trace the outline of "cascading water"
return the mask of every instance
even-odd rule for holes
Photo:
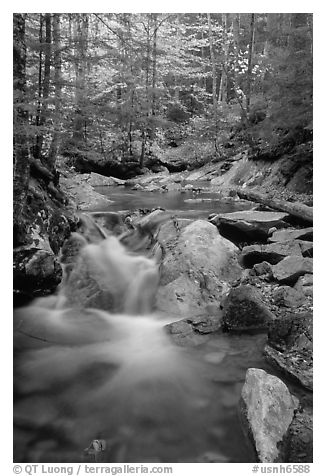
[[[79,462],[88,457],[83,451],[93,439],[105,440],[105,450],[101,455],[101,461],[114,462],[149,461],[188,461],[195,449],[204,450],[203,432],[208,424],[209,414],[205,410],[212,391],[200,363],[192,359],[187,352],[173,345],[164,331],[162,320],[151,311],[159,279],[158,266],[154,260],[128,252],[116,237],[110,236],[98,242],[89,243],[82,235],[74,234],[70,242],[74,251],[68,250],[63,260],[64,276],[57,295],[35,300],[30,306],[16,310],[14,317],[14,337],[15,351],[14,462]]]

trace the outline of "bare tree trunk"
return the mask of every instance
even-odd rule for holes
[[[152,86],[153,90],[152,95],[152,114],[154,117],[156,110],[155,112],[156,106],[156,99],[155,90],[156,86],[157,66],[157,33],[158,29],[157,24],[157,15],[155,12],[153,15],[154,22],[153,43],[153,50],[152,71]]]
[[[40,131],[37,136],[36,141],[36,145],[34,155],[35,159],[41,159],[42,155],[42,149],[44,137],[44,131],[43,129],[46,122],[48,105],[47,106],[47,101],[49,96],[50,84],[51,53],[51,14],[46,12],[45,17],[45,34],[44,57],[44,76],[41,88],[42,94],[41,105],[41,109],[38,122],[38,126],[40,127]],[[42,57],[40,55],[40,71],[41,69],[41,61]],[[42,42],[42,32],[40,35],[40,39]],[[40,29],[41,32],[42,25],[42,21],[40,21],[41,24]],[[41,72],[39,72],[39,79],[41,76]],[[43,43],[41,46],[41,52],[43,47]]]
[[[148,13],[147,18],[147,23],[146,32],[147,36],[146,43],[146,71],[145,86],[146,96],[145,100],[147,105],[146,115],[146,119],[148,120],[149,114],[149,103],[150,105],[149,96],[149,78],[150,70],[149,72],[150,66],[150,16]],[[146,129],[148,124],[143,124],[142,128],[141,137],[142,141],[140,161],[140,167],[142,168],[144,165],[145,153],[147,137],[147,133]]]
[[[246,104],[247,114],[249,114],[250,110],[251,91],[252,75],[252,61],[254,44],[254,40],[255,18],[255,13],[251,14],[250,29],[250,38],[248,56],[248,60],[247,81],[247,85]]]
[[[212,90],[213,106],[214,122],[215,134],[215,138],[216,140],[217,132],[217,83],[216,64],[215,53],[214,55],[213,38],[212,31],[211,18],[210,13],[207,13],[208,24],[209,30],[209,37],[210,53],[212,69]]]
[[[73,135],[73,137],[77,145],[85,142],[85,138],[84,134],[85,128],[85,118],[83,112],[83,104],[84,102],[83,97],[85,93],[86,75],[86,70],[87,66],[86,61],[86,54],[88,35],[88,14],[77,14],[77,18],[75,19],[74,38],[77,43],[77,46],[75,52],[75,73],[76,83],[75,94],[76,114]]]
[[[26,202],[30,173],[28,142],[26,129],[28,125],[28,114],[23,104],[26,100],[25,96],[26,90],[26,54],[25,31],[25,22],[26,14],[14,14],[13,19],[13,36],[14,40],[13,47],[13,57],[14,99],[14,149],[15,155],[13,179],[14,179],[13,190],[13,212],[14,234],[14,240],[17,245],[23,238],[22,228],[23,212]]]
[[[222,14],[223,36],[224,40],[223,41],[223,54],[224,52],[223,64],[221,74],[221,78],[219,87],[218,102],[226,102],[227,96],[227,74],[226,74],[228,62],[228,58],[229,44],[227,34],[227,14],[223,13]]]
[[[40,125],[40,121],[42,102],[42,89],[43,83],[42,79],[43,59],[43,14],[41,13],[39,17],[39,56],[38,79],[38,103],[35,123],[37,127],[38,126]],[[37,152],[34,154],[37,155]]]
[[[61,97],[61,56],[60,47],[61,49],[60,40],[60,14],[53,14],[53,32],[54,54],[54,65],[55,73],[54,71],[55,93],[55,103],[54,126],[53,136],[50,148],[49,155],[49,167],[52,172],[55,168],[55,163],[59,148],[60,129]]]

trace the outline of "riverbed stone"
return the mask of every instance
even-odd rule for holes
[[[161,268],[160,286],[157,295],[157,308],[162,311],[176,313],[182,317],[192,316],[205,313],[207,305],[219,302],[221,297],[229,288],[229,283],[241,274],[241,268],[238,262],[238,248],[219,234],[215,226],[203,220],[197,220],[180,229],[176,222],[163,224],[161,233],[164,234],[164,227],[175,228],[171,241],[168,237],[162,242],[164,256]],[[158,238],[160,242],[160,233]]]
[[[302,254],[304,257],[308,257],[312,258],[313,256],[313,242],[300,240],[295,240],[299,243],[301,250]]]
[[[263,302],[261,293],[256,287],[249,285],[241,285],[236,288],[232,288],[228,295],[221,303],[223,311],[222,325],[225,330],[230,331],[236,331],[267,330],[268,324],[275,319],[274,315]]]
[[[221,314],[218,313],[210,316],[199,316],[187,318],[174,322],[165,326],[165,330],[170,336],[174,343],[181,346],[196,346],[208,341],[208,334],[216,332],[221,328]]]
[[[86,181],[92,186],[109,186],[120,185],[124,185],[126,181],[118,178],[105,176],[94,172],[92,172],[88,174],[80,174],[80,178],[84,179]]]
[[[286,242],[290,240],[301,239],[299,240],[312,241],[313,239],[313,227],[309,227],[302,229],[294,229],[290,228],[277,230],[274,230],[273,234],[268,239],[269,242]]]
[[[280,446],[292,422],[295,412],[298,407],[298,400],[292,396],[287,387],[278,377],[269,374],[261,369],[251,368],[247,370],[245,382],[241,393],[240,406],[240,411],[241,421],[245,431],[254,445],[258,461],[264,463],[282,462],[282,456],[280,450]]]
[[[298,279],[293,288],[302,293],[306,296],[308,297],[312,297],[313,295],[313,275],[311,274],[305,274]]]
[[[277,264],[273,266],[273,276],[275,280],[283,284],[287,284],[292,285],[297,281],[300,276],[313,273],[313,259],[311,258],[296,256],[287,256]]]
[[[313,420],[312,409],[308,408],[298,410],[293,420],[283,441],[282,450],[283,457],[282,460],[288,463],[313,463]]]
[[[253,269],[256,275],[259,276],[268,276],[269,278],[272,277],[272,269],[271,264],[266,261],[262,261],[262,262],[255,264],[254,263]]]
[[[286,375],[300,384],[308,390],[312,390],[313,386],[313,319],[312,312],[298,312],[298,313],[287,311],[280,318],[270,324],[268,335],[268,341],[264,351],[264,354],[268,361],[274,365]]]
[[[257,244],[243,247],[241,254],[241,259],[245,267],[249,267],[259,262],[266,261],[273,265],[277,264],[279,262],[285,257],[291,255],[302,256],[302,249],[299,243],[292,240],[293,241],[270,243],[261,245]]]
[[[216,225],[222,234],[229,233],[240,234],[244,235],[253,240],[258,239],[266,240],[268,237],[268,233],[271,227],[282,228],[286,227],[286,221],[289,217],[286,213],[278,212],[271,212],[248,210],[216,215],[209,220]]]
[[[305,295],[300,291],[289,286],[280,286],[274,290],[273,295],[274,303],[279,306],[284,307],[294,308],[299,307],[305,302]]]

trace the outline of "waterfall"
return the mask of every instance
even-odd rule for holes
[[[200,365],[192,360],[186,351],[173,345],[164,331],[162,322],[153,309],[156,291],[159,283],[159,270],[155,260],[129,252],[116,237],[107,235],[96,239],[74,233],[62,254],[63,279],[58,291],[54,296],[36,299],[30,306],[17,309],[14,315],[14,345],[15,351],[14,462],[79,462],[89,458],[90,451],[83,451],[94,440],[105,441],[100,461],[116,462],[133,461],[170,461],[192,444],[200,444],[198,428],[206,423],[203,415],[207,394]]]

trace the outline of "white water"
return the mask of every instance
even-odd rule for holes
[[[37,300],[29,307],[18,309],[15,314],[15,347],[17,351],[15,374],[16,400],[14,414],[16,428],[14,438],[15,462],[77,462],[83,460],[83,451],[93,439],[106,439],[107,447],[102,456],[102,461],[181,461],[201,445],[203,430],[207,425],[205,410],[211,388],[203,378],[203,368],[181,349],[174,346],[165,333],[159,317],[151,312],[159,277],[157,264],[153,260],[129,253],[114,236],[102,241],[82,246],[72,271],[67,269],[58,295]],[[93,308],[102,307],[109,303],[114,312]]]

